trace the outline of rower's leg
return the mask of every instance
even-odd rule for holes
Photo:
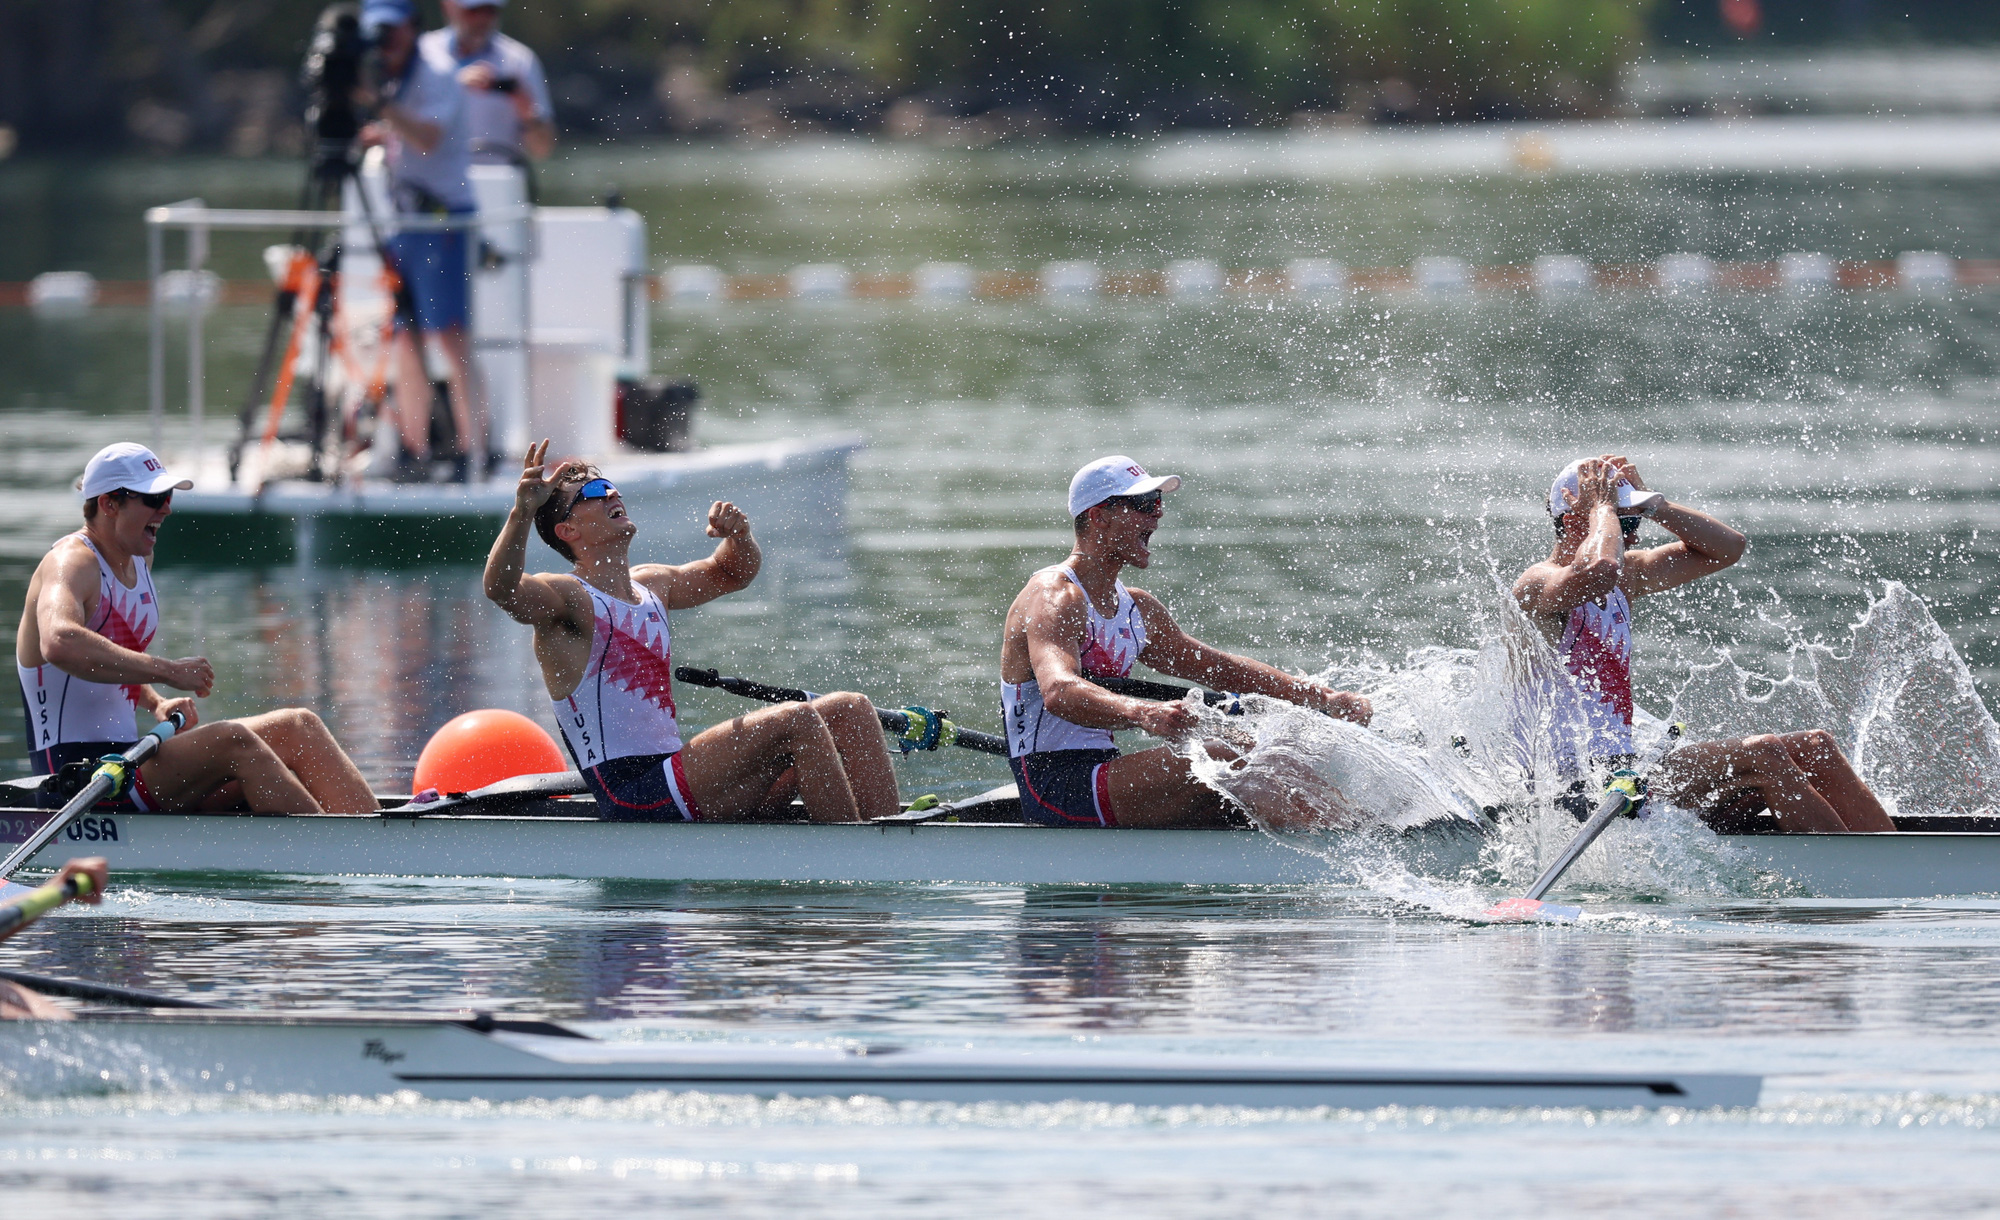
[[[421,353],[410,331],[400,329],[391,337],[396,424],[404,453],[418,459],[428,459],[430,455],[429,431],[432,391]]]
[[[287,708],[248,717],[241,721],[261,738],[307,790],[323,810],[333,813],[371,813],[380,808],[375,795],[358,768],[316,714],[305,708]]]
[[[682,762],[693,795],[704,817],[728,821],[754,815],[777,780],[787,768],[795,768],[800,796],[814,822],[858,822],[858,809],[831,732],[816,710],[807,704],[787,702],[710,727],[685,745]]]
[[[1116,826],[1155,828],[1188,827],[1217,827],[1229,825],[1222,796],[1193,777],[1188,762],[1169,748],[1159,747],[1111,760],[1104,764],[1105,789]]]
[[[487,447],[485,415],[473,364],[468,336],[465,328],[454,326],[438,332],[440,344],[446,352],[451,370],[449,378],[449,392],[460,451],[472,459],[475,470],[482,472]]]
[[[258,734],[241,721],[219,721],[199,725],[164,742],[153,759],[142,765],[141,772],[149,791],[162,809],[177,810],[199,806],[211,792],[232,780],[240,780],[245,803],[255,812],[316,813],[325,812],[296,776]]]
[[[1746,738],[1695,743],[1673,751],[1663,772],[1665,795],[1675,803],[1697,807],[1755,788],[1788,833],[1840,833],[1847,828],[1840,814],[1818,793],[1777,736],[1759,735]]]
[[[862,820],[894,815],[900,808],[897,780],[878,715],[869,699],[855,692],[839,692],[814,699],[810,705],[819,713],[833,737]]]
[[[1894,823],[1880,802],[1854,769],[1831,734],[1823,729],[1782,734],[1780,739],[1787,753],[1803,773],[1814,790],[1834,809],[1849,832],[1890,833],[1896,830]]]

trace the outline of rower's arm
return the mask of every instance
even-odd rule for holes
[[[1623,584],[1630,596],[1636,597],[1666,591],[1726,568],[1737,562],[1747,550],[1747,537],[1709,514],[1668,501],[1653,514],[1652,520],[1678,537],[1676,542],[1660,547],[1626,553]]]
[[[1291,675],[1271,665],[1205,645],[1181,629],[1157,598],[1141,590],[1130,591],[1146,625],[1148,643],[1139,660],[1161,673],[1232,692],[1263,694],[1366,725],[1372,717],[1372,707],[1366,697],[1336,690],[1316,680]]]
[[[760,571],[762,556],[746,515],[731,502],[716,501],[709,510],[707,534],[720,539],[713,553],[707,558],[682,565],[646,564],[632,569],[633,579],[659,596],[670,611],[695,607],[748,587]]]
[[[1589,532],[1568,563],[1541,562],[1528,569],[1516,583],[1513,593],[1519,606],[1531,616],[1543,623],[1563,621],[1576,606],[1605,597],[1618,584],[1628,558],[1623,547],[1623,537],[1614,506],[1600,503],[1591,508]]]
[[[1080,671],[1079,654],[1086,630],[1081,593],[1065,590],[1044,598],[1038,612],[1031,611],[1024,622],[1028,656],[1045,708],[1058,717],[1085,727],[1113,730],[1140,728],[1147,711],[1157,703],[1114,693],[1087,680]]]
[[[533,514],[517,504],[509,515],[489,554],[483,577],[484,595],[515,620],[535,627],[573,623],[575,615],[572,600],[576,593],[574,580],[546,574],[524,574],[528,532],[532,527]]]
[[[96,557],[86,547],[65,545],[52,559],[55,568],[41,586],[35,609],[39,648],[43,661],[74,677],[101,683],[139,686],[155,705],[160,697],[147,685],[156,681],[176,686],[186,677],[178,663],[124,647],[87,627],[100,588]]]

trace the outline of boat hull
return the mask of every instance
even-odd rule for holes
[[[16,1092],[45,1094],[150,1091],[382,1095],[406,1090],[441,1099],[511,1099],[624,1095],[655,1090],[802,1097],[876,1096],[896,1100],[963,1102],[1104,1102],[1113,1104],[1373,1107],[1387,1105],[1437,1106],[1728,1107],[1756,1105],[1761,1087],[1759,1077],[1692,1073],[1600,1073],[1354,1068],[1323,1062],[1250,1057],[1058,1051],[992,1052],[875,1046],[854,1049],[653,1042],[604,1042],[536,1021],[542,1032],[482,1031],[459,1019],[338,1014],[163,1012],[93,1016],[73,1022],[10,1022],[0,1026],[0,1058]]]
[[[1470,824],[1410,833],[1392,847],[1336,836],[1295,841],[1247,830],[1052,829],[1015,823],[921,822],[864,825],[627,823],[599,821],[587,799],[523,801],[510,813],[401,815],[94,814],[78,819],[33,860],[44,868],[81,853],[105,855],[116,871],[258,874],[347,874],[736,882],[979,883],[1018,885],[1257,885],[1352,884],[1360,879],[1352,861],[1393,850],[1403,866],[1426,875],[1455,877],[1478,861],[1485,838]],[[1788,892],[1827,898],[1894,899],[2000,892],[2000,831],[1926,831],[1892,835],[1731,835],[1722,840]],[[34,810],[0,810],[0,847],[25,841],[49,814]]]

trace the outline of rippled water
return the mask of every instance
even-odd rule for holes
[[[496,1107],[379,1099],[38,1098],[0,1084],[0,1186],[12,1201],[91,1196],[125,1211],[482,1213],[640,1203],[894,1213],[1080,1207],[1167,1214],[1566,1210],[1977,1211],[1991,1206],[2000,1067],[1994,903],[1984,896],[1887,905],[1788,898],[1616,867],[1653,851],[1699,862],[1702,830],[1630,837],[1581,883],[1593,914],[1578,928],[1480,928],[1447,917],[1396,874],[1362,887],[1077,892],[976,887],[728,887],[362,878],[137,877],[99,913],[59,916],[0,950],[4,963],[256,1005],[485,1006],[594,1022],[611,1035],[797,1041],[895,1038],[990,1047],[1056,1041],[1318,1055],[1359,1063],[1683,1067],[1768,1074],[1763,1107],[1741,1113],[1431,1112],[1308,1113],[836,1104],[683,1097]],[[1628,451],[1657,486],[1746,528],[1754,548],[1735,570],[1640,608],[1639,700],[1645,707],[1819,715],[1808,700],[1755,704],[1787,673],[1826,674],[1890,580],[1921,600],[1985,701],[2000,670],[1998,293],[1358,298],[1343,301],[753,304],[659,312],[654,366],[700,378],[709,396],[697,432],[709,441],[862,430],[843,553],[773,559],[773,579],[675,623],[681,657],[725,670],[936,705],[990,729],[999,615],[1028,572],[1064,554],[1063,486],[1080,461],[1113,450],[1184,475],[1144,579],[1198,636],[1302,670],[1334,669],[1414,696],[1445,649],[1478,650],[1493,634],[1498,589],[1548,543],[1540,499],[1552,471],[1580,451]],[[1025,270],[1058,256],[1140,267],[1195,253],[1244,267],[1315,253],[1362,265],[1447,253],[1497,263],[1555,251],[1628,262],[1683,248],[1742,258],[1802,248],[1868,259],[1923,246],[1971,257],[2000,254],[1990,179],[1604,178],[1158,187],[1118,145],[1081,145],[1049,157],[826,150],[575,155],[544,179],[550,197],[576,202],[615,176],[652,223],[655,258],[765,271],[822,258],[890,270],[945,256]],[[400,784],[432,726],[472,706],[540,707],[522,633],[482,602],[474,570],[249,569],[185,556],[161,571],[164,651],[207,651],[222,675],[211,716],[300,701],[320,709],[380,783]],[[75,513],[60,488],[100,442],[141,428],[143,317],[109,308],[73,321],[0,310],[0,470],[15,489],[0,540],[0,604],[17,605],[33,561]],[[219,204],[285,203],[291,169],[131,162],[73,171],[0,164],[0,200],[19,238],[0,246],[0,279],[60,266],[137,276],[139,206],[200,193]],[[212,422],[249,372],[263,318],[230,308],[211,323]],[[901,763],[905,791],[967,792],[1000,781],[991,759],[945,752]],[[663,559],[705,552],[697,522],[639,522]],[[1981,807],[1934,761],[1909,799],[1932,807]],[[704,725],[741,704],[686,691],[687,719]],[[250,275],[254,250],[217,244],[225,273]],[[19,749],[19,724],[0,719],[0,752]]]

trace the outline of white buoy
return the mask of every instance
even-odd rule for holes
[[[1411,270],[1417,289],[1425,293],[1446,294],[1462,292],[1469,288],[1470,276],[1466,260],[1454,257],[1423,257],[1416,260]]]
[[[81,271],[55,271],[39,274],[28,283],[27,301],[35,312],[48,315],[82,313],[94,306],[98,296],[98,283],[93,275]]]
[[[1102,273],[1094,262],[1087,260],[1059,260],[1045,263],[1041,270],[1040,279],[1043,292],[1050,296],[1094,296],[1102,289]]]
[[[973,295],[976,281],[974,270],[969,264],[954,262],[926,262],[916,269],[912,281],[915,295],[922,298],[945,299],[967,298]]]
[[[1180,259],[1169,262],[1165,270],[1165,282],[1168,295],[1179,298],[1199,298],[1216,296],[1224,289],[1224,272],[1216,262],[1205,259]]]
[[[1715,269],[1713,260],[1706,255],[1691,253],[1677,253],[1664,256],[1657,265],[1657,283],[1663,289],[1669,291],[1696,290],[1708,287],[1714,279]]]
[[[1956,282],[1956,261],[1944,254],[1932,251],[1908,251],[1898,255],[1896,262],[1899,287],[1905,291],[1920,291],[1948,287]]]
[[[1568,255],[1541,255],[1532,262],[1533,286],[1538,293],[1547,294],[1572,293],[1589,289],[1592,285],[1592,273],[1590,265],[1580,257]]]
[[[834,300],[847,298],[851,287],[851,275],[843,265],[829,264],[806,264],[795,267],[788,275],[794,297],[812,300]]]
[[[1788,252],[1781,255],[1778,261],[1778,279],[1781,287],[1789,291],[1812,291],[1830,287],[1834,282],[1835,270],[1833,260],[1827,255],[1814,252]]]
[[[220,298],[223,282],[218,274],[209,270],[176,269],[164,272],[155,283],[155,296],[161,305],[170,309],[183,310],[193,308],[205,311],[212,308]]]
[[[1284,275],[1287,291],[1301,297],[1337,295],[1345,291],[1348,284],[1347,268],[1339,261],[1313,258],[1292,259],[1285,265]]]
[[[719,300],[725,295],[725,281],[722,272],[715,267],[707,265],[675,265],[667,269],[664,279],[665,295],[672,302],[697,302]]]

